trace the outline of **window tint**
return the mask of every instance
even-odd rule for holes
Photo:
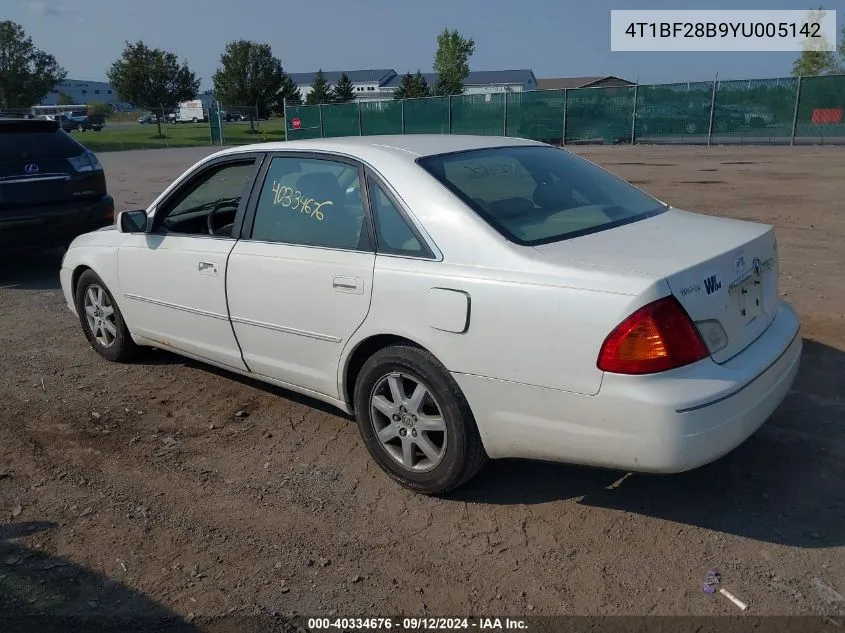
[[[70,158],[79,156],[84,152],[84,148],[69,135],[59,129],[57,123],[50,121],[33,120],[25,121],[11,121],[0,121],[0,157],[18,159],[24,156],[28,158]]]
[[[461,152],[419,159],[418,163],[506,237],[520,244],[540,244],[574,237],[612,228],[663,212],[666,208],[660,202],[631,185],[583,159],[562,150],[546,146],[512,146]]]
[[[162,227],[170,232],[190,234],[209,234],[223,236],[230,236],[236,213],[242,197],[247,193],[247,187],[251,180],[254,169],[254,158],[247,161],[225,164],[216,168],[212,168],[201,176],[199,181],[192,181],[185,185],[173,206],[164,209],[156,218],[156,228]],[[212,227],[209,231],[209,221]]]
[[[359,173],[357,167],[331,160],[276,157],[271,162],[259,196],[251,239],[294,244],[357,250],[364,225],[364,213],[360,192]]]
[[[392,254],[424,256],[430,255],[414,234],[404,218],[383,189],[372,178],[368,178],[368,187],[374,218],[379,252]]]

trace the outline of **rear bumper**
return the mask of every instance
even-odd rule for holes
[[[0,214],[0,248],[5,252],[50,247],[69,243],[75,237],[113,223],[114,211],[114,202],[112,197],[107,195],[97,200],[22,209],[18,211],[5,211]]]
[[[734,449],[756,431],[770,416],[786,396],[797,374],[802,346],[797,315],[785,302],[767,330],[748,348],[721,366],[710,359],[662,374],[636,377],[605,373],[599,394],[590,396],[461,374],[454,374],[474,412],[485,447],[490,457],[512,457],[568,462],[644,472],[679,473],[709,463]]]

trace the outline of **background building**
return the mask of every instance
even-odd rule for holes
[[[613,87],[635,85],[630,81],[615,76],[589,77],[552,78],[537,79],[531,69],[471,71],[464,83],[464,94],[488,94],[506,92],[520,92],[534,90],[553,90],[589,87]],[[388,100],[393,98],[393,92],[400,84],[404,75],[393,69],[364,69],[341,71],[323,71],[331,89],[335,86],[344,72],[350,77],[357,100]],[[74,104],[107,103],[119,110],[132,110],[132,105],[121,101],[109,83],[97,81],[65,79],[41,100],[41,105],[57,105],[61,93],[67,93]],[[290,73],[299,88],[303,102],[309,93],[316,72]],[[437,79],[437,73],[423,73],[429,87],[433,87]],[[210,90],[196,97],[206,103],[214,99]]]
[[[74,105],[97,103],[105,103],[111,105],[120,110],[130,109],[130,105],[120,101],[110,84],[106,82],[71,79],[65,79],[41,100],[40,105],[58,105],[60,94],[65,92],[69,97]]]
[[[554,90],[571,89],[591,87],[614,87],[629,86],[636,85],[632,82],[615,76],[601,76],[599,77],[579,77],[557,78],[545,78],[537,80],[537,87],[542,90]]]
[[[323,71],[330,88],[335,86],[345,72],[352,82],[357,100],[381,100],[392,99],[394,90],[400,85],[404,74],[399,74],[393,69],[365,69],[367,70]],[[537,81],[531,69],[512,70],[471,71],[464,83],[464,93],[469,94],[484,94],[502,92],[518,92],[537,89]],[[311,90],[311,86],[316,72],[291,73],[291,77],[299,87],[303,102]],[[431,88],[437,80],[436,73],[422,73]]]
[[[357,100],[380,99],[387,99],[392,98],[392,88],[387,88],[390,80],[397,75],[394,69],[366,69],[364,70],[329,71],[323,71],[330,88],[334,88],[344,72],[350,78]],[[291,73],[292,78],[299,88],[303,103],[311,90],[311,86],[317,71],[302,73]]]

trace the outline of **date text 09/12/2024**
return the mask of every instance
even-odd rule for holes
[[[370,630],[374,629],[406,631],[429,630],[527,630],[528,626],[526,620],[515,618],[483,617],[461,618],[431,617],[408,617],[396,618],[375,617],[371,618],[309,618],[307,624],[310,630]]]

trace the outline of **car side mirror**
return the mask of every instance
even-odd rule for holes
[[[147,216],[145,211],[141,210],[133,210],[131,211],[124,211],[119,213],[117,224],[120,232],[125,233],[144,233],[147,229]]]

